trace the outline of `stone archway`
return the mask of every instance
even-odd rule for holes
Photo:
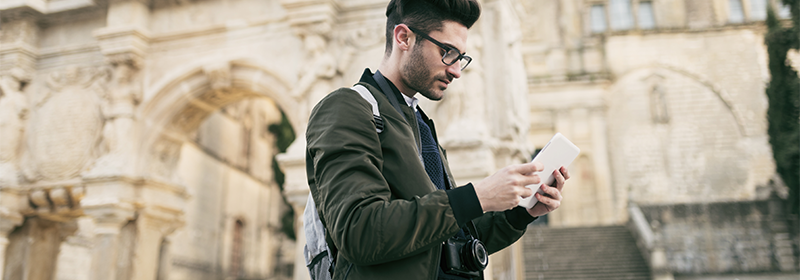
[[[298,102],[285,94],[291,90],[286,81],[268,71],[242,61],[229,61],[210,65],[192,70],[182,75],[176,80],[157,90],[157,94],[141,108],[143,119],[142,131],[148,131],[141,137],[143,145],[140,161],[140,172],[164,180],[174,180],[174,166],[179,155],[177,149],[182,142],[186,140],[186,134],[197,128],[204,119],[211,113],[230,103],[247,98],[265,96],[274,100],[287,116],[295,131],[300,131],[304,124],[302,120],[304,111]]]
[[[140,150],[137,167],[137,172],[146,178],[179,188],[186,188],[185,182],[179,178],[177,169],[179,161],[183,156],[181,147],[190,141],[192,133],[197,130],[203,122],[226,105],[252,98],[265,98],[271,100],[279,111],[284,112],[294,131],[303,131],[305,110],[300,101],[292,98],[287,94],[289,89],[288,83],[272,72],[242,60],[236,60],[209,64],[174,75],[174,79],[151,91],[151,98],[141,105],[138,113],[141,117],[139,130]],[[190,204],[190,198],[184,198],[184,201],[167,206],[156,198],[149,198],[149,202],[168,207],[181,204],[186,205]],[[169,254],[177,261],[181,261],[179,255]],[[186,215],[186,208],[180,208],[181,215]],[[219,272],[218,266],[211,269]],[[160,236],[158,240],[163,240],[164,236]]]

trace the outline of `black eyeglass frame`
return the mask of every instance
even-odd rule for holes
[[[466,63],[462,65],[460,70],[462,71],[471,63],[472,59],[470,56],[465,55],[467,52],[461,53],[457,48],[450,46],[444,44],[434,39],[428,35],[415,28],[407,26],[411,31],[417,34],[423,38],[433,43],[439,47],[445,50],[445,54],[443,55],[441,60],[445,65],[450,66],[456,62],[465,59]],[[445,59],[451,51],[455,51],[459,55],[449,63]]]

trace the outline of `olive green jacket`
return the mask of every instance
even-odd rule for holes
[[[375,97],[385,126],[381,134],[376,132],[371,105],[352,89],[343,87],[331,93],[318,103],[311,113],[306,134],[307,140],[306,163],[309,186],[321,220],[327,229],[328,243],[339,249],[333,279],[385,279],[435,279],[438,271],[442,242],[457,233],[466,220],[473,220],[490,254],[505,248],[520,238],[524,232],[525,224],[518,221],[519,207],[505,212],[488,212],[483,215],[478,202],[478,209],[473,209],[460,225],[454,214],[454,206],[464,207],[467,202],[451,201],[446,191],[437,189],[428,176],[418,156],[416,144],[419,137],[415,122],[406,122],[415,118],[413,108],[401,106],[406,118],[400,115],[382,92],[372,85],[361,82]],[[448,191],[472,192],[477,202],[473,187],[468,185],[469,189],[463,187]],[[447,173],[451,174],[445,156],[441,156]],[[452,176],[448,176],[450,186],[455,186]]]

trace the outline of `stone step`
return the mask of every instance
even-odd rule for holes
[[[622,226],[579,227],[573,228],[551,228],[536,226],[528,229],[523,239],[526,279],[649,279],[651,273],[628,229]]]

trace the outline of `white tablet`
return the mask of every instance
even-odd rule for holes
[[[531,162],[541,162],[544,166],[543,171],[535,173],[541,177],[543,183],[552,186],[555,179],[553,175],[554,171],[562,166],[568,166],[578,156],[580,149],[560,133],[556,133],[551,139],[541,150]],[[532,208],[538,201],[534,195],[521,200],[519,205],[528,208]],[[540,189],[541,183],[538,184],[530,185],[526,187],[537,190],[541,195],[544,192]]]

